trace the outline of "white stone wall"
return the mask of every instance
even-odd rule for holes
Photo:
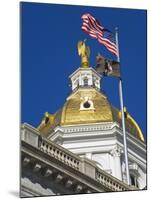
[[[92,160],[102,169],[111,174],[120,180],[125,181],[125,171],[123,145],[122,133],[119,128],[117,123],[102,123],[98,124],[86,125],[72,126],[62,127],[56,128],[56,132],[49,138],[55,141],[59,140],[61,145],[74,153],[82,156]],[[129,158],[129,163],[130,165],[134,163],[138,166],[138,168],[130,170],[130,173],[135,171],[138,183],[139,188],[142,189],[146,186],[146,157],[145,159],[146,146],[136,138],[130,134],[128,134]]]

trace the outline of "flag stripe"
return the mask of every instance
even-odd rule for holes
[[[105,45],[107,49],[113,53],[114,54],[116,54],[116,50],[112,48],[111,47],[106,45],[102,40],[98,40],[100,43]]]
[[[103,33],[102,30],[103,29],[99,26],[100,25],[95,22],[97,21],[92,20],[89,16],[88,20],[89,18],[89,23],[90,23],[92,27],[94,27],[96,31]]]
[[[99,34],[95,33],[97,32],[91,29],[86,25],[87,26],[84,25],[81,27],[87,31],[87,33],[91,33],[97,36],[95,37],[98,38],[97,35]],[[99,36],[102,37],[102,35]]]
[[[103,29],[104,29],[100,24],[96,22],[97,21],[93,19],[92,16],[88,16],[86,19],[85,17],[83,21],[89,25],[89,27],[95,31],[101,32],[99,33],[103,35]]]
[[[83,22],[82,27],[81,27],[83,31],[89,34],[92,38],[96,38],[100,44],[102,44],[112,53],[116,55],[118,55],[117,47],[116,44],[109,39],[104,36],[104,33],[106,30],[93,16],[88,13],[83,15],[82,16]]]
[[[96,27],[97,25],[99,29],[103,30],[104,28],[104,27],[100,25],[100,24],[92,15],[88,14],[84,14],[82,17],[82,19],[87,19],[85,20],[90,19],[96,24]]]
[[[102,37],[103,35],[103,31],[100,31],[96,28],[98,27],[93,26],[93,25],[90,21],[88,22],[84,21],[83,24],[83,26],[85,26],[90,30],[94,31],[96,35],[96,33],[99,33]]]
[[[103,35],[103,31],[98,31],[92,28],[91,27],[91,26],[84,22],[83,21],[83,25],[82,26],[86,27],[88,31],[93,31],[93,33],[100,36],[101,38]]]
[[[101,37],[98,37],[98,39],[102,41],[103,42],[105,43],[103,44],[111,48],[116,50],[116,46],[110,42],[105,38]]]
[[[83,30],[87,33],[94,38],[98,39],[99,42],[105,45],[108,49],[112,49],[115,54],[116,52],[116,45],[107,39],[102,37],[102,35],[101,35],[95,31],[93,31],[93,30],[89,28],[87,24],[83,23],[82,30]]]
[[[88,34],[93,38],[97,39],[97,36],[91,33]],[[87,33],[88,32],[83,29],[83,31]]]
[[[90,32],[84,27],[82,27],[82,30],[87,33],[92,37],[97,39],[97,36],[91,32]]]
[[[90,28],[84,25],[82,26],[82,30],[83,30],[87,33],[93,35],[94,38],[95,36],[96,40],[98,38],[95,32],[96,31],[93,31],[92,29],[88,29]]]

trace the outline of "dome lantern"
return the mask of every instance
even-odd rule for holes
[[[72,90],[73,91],[79,88],[94,88],[98,90],[100,90],[100,81],[102,76],[96,72],[93,68],[90,67],[89,60],[90,50],[88,46],[86,46],[85,42],[79,41],[77,47],[78,45],[78,53],[80,57],[81,55],[81,64],[79,68],[73,73],[69,76],[70,80],[71,80]]]

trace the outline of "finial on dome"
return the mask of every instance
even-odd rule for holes
[[[86,42],[86,38],[84,41],[79,41],[77,45],[78,49],[78,53],[80,57],[81,55],[81,67],[86,68],[90,67],[89,66],[89,62],[90,52],[90,48],[87,46],[86,45],[85,40]]]

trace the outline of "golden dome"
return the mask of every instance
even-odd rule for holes
[[[121,126],[121,118],[119,110],[115,108],[108,102],[107,97],[95,89],[93,88],[79,88],[79,89],[70,95],[67,99],[62,109],[61,109],[53,115],[46,113],[41,123],[38,128],[41,133],[46,136],[50,135],[49,134],[53,129],[55,127],[59,125],[62,126],[70,125],[85,124],[89,124],[105,122],[118,122]],[[143,135],[138,125],[130,115],[131,114],[128,114],[126,120],[126,130],[134,135],[141,140],[144,141]]]
[[[68,97],[67,101],[62,110],[61,126],[62,125],[81,124],[97,123],[102,122],[108,122],[113,121],[112,116],[111,108],[109,103],[107,99],[104,95],[92,88],[93,89],[86,89],[82,88],[70,96]],[[84,107],[85,103],[89,103],[88,104],[87,108]]]

